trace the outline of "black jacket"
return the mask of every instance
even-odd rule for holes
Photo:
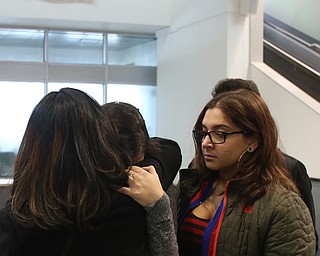
[[[155,137],[150,140],[158,141],[157,142],[159,146],[159,150],[152,152],[147,152],[145,155],[145,159],[140,162],[136,165],[143,167],[144,166],[153,165],[157,172],[163,188],[166,192],[168,188],[169,188],[177,174],[180,168],[182,160],[181,150],[178,144],[174,141],[162,138]]]
[[[309,209],[314,223],[315,223],[315,208],[312,193],[312,184],[310,179],[307,173],[306,167],[300,161],[293,157],[288,155],[285,155],[286,165],[287,165],[287,169],[291,175],[293,180],[298,188],[301,194],[301,197]]]
[[[318,236],[316,228],[316,218],[314,202],[312,194],[312,184],[307,172],[306,168],[302,162],[291,156],[285,154],[285,160],[287,167],[287,169],[291,175],[293,180],[298,188],[300,192],[302,200],[304,201],[310,211],[314,226],[315,230],[316,238],[316,251],[318,251]]]

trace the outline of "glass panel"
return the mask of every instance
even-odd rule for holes
[[[139,85],[123,84],[108,84],[107,89],[107,102],[119,101],[120,102],[126,102],[131,104],[138,108],[145,120],[148,131],[150,136],[156,136],[156,87],[154,86]]]
[[[320,70],[320,31],[317,25],[320,25],[320,15],[318,14],[320,6],[320,0],[314,0],[307,1],[299,0],[284,0],[280,1],[270,0],[266,0],[264,4],[264,46],[263,59],[265,63],[280,74],[316,100],[320,102],[320,89],[319,91],[320,78],[319,74]]]
[[[48,92],[54,91],[58,91],[62,88],[67,87],[78,89],[85,92],[95,99],[101,106],[103,103],[103,85],[101,84],[90,84],[86,83],[82,84],[76,83],[49,83],[48,86]]]
[[[275,18],[297,30],[302,32],[307,35],[319,41],[320,41],[320,29],[319,31],[320,19],[319,13],[320,5],[320,0],[307,0],[309,1],[301,0],[294,0],[296,1],[288,0],[280,0],[282,1],[274,0],[264,0],[264,12],[269,15]]]
[[[28,30],[6,29],[0,29],[0,61],[16,61],[39,62],[44,62],[44,31],[36,30]]]
[[[124,65],[147,66],[156,66],[157,62],[156,39],[152,37],[149,38],[129,36],[123,36],[115,34],[108,34],[108,64],[115,65]]]
[[[44,85],[40,83],[6,82],[0,82],[0,114],[1,118],[0,133],[0,177],[9,177],[12,173],[12,165],[17,153],[28,121],[32,111],[36,104],[41,100],[44,95]]]
[[[92,64],[103,64],[103,34],[99,33],[70,32],[49,32],[48,37],[49,40],[48,45],[48,61],[54,63]]]

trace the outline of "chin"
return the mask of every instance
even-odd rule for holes
[[[218,165],[215,165],[211,163],[207,163],[206,161],[206,166],[209,170],[216,171],[220,169]]]

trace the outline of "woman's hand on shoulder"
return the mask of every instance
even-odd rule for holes
[[[159,179],[157,172],[153,166],[141,167],[136,166],[132,166],[128,171],[129,176],[128,183],[129,187],[123,187],[117,191],[121,193],[129,196],[135,200],[136,202],[145,207],[156,202],[163,196],[164,192]]]

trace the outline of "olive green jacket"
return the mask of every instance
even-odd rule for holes
[[[239,205],[233,207],[234,198],[236,190],[237,180],[232,180],[228,184],[224,197],[225,205],[221,216],[222,220],[218,229],[218,236],[214,255],[221,256],[291,256],[315,256],[316,241],[314,228],[309,210],[303,201],[296,193],[289,191],[281,186],[275,186],[274,190],[270,191],[262,198],[256,201],[253,206],[245,209]],[[203,189],[200,184],[194,172],[187,171],[188,175],[180,175],[180,190],[181,208],[179,212],[182,217],[187,207],[185,202],[190,201],[195,194]],[[186,191],[192,191],[185,199]],[[211,242],[210,247],[215,247]]]
[[[231,207],[234,194],[232,190],[233,184],[231,182],[228,191],[227,206],[225,209],[223,220],[219,234],[216,255],[222,256],[229,255],[257,256],[262,255],[267,256],[271,255],[284,256],[296,255],[305,256],[314,256],[316,245],[315,233],[310,213],[304,202],[298,195],[279,186],[265,195],[264,197],[254,203],[252,209],[244,209],[240,207]]]

